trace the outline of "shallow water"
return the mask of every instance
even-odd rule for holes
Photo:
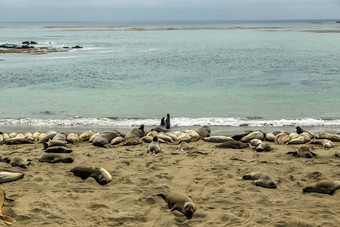
[[[7,54],[0,55],[0,104],[0,125],[21,125],[16,119],[24,119],[22,125],[43,126],[108,126],[125,127],[141,123],[150,124],[156,122],[168,112],[176,119],[176,126],[190,126],[207,124],[219,126],[239,126],[244,124],[257,126],[268,125],[280,126],[285,125],[340,125],[340,47],[338,43],[340,33],[328,32],[328,30],[340,30],[340,25],[326,21],[319,23],[303,21],[250,22],[203,21],[199,22],[120,23],[99,22],[67,23],[0,23],[0,42],[18,43],[27,40],[38,41],[39,46],[49,46],[58,47],[79,45],[85,48],[59,53],[52,53],[45,55]]]

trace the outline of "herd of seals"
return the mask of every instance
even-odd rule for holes
[[[39,162],[55,163],[71,163],[75,160],[72,156],[72,147],[80,143],[85,142],[92,143],[92,145],[110,149],[120,146],[127,146],[148,143],[146,154],[151,155],[157,155],[162,152],[160,143],[175,144],[179,145],[179,150],[182,151],[188,147],[188,143],[199,140],[211,143],[217,143],[216,147],[220,149],[228,148],[231,149],[244,149],[250,147],[257,152],[269,152],[273,150],[270,143],[274,143],[279,145],[292,144],[313,144],[320,145],[325,149],[330,149],[335,147],[334,142],[340,142],[340,135],[323,132],[316,135],[304,130],[300,127],[296,127],[296,132],[291,133],[278,131],[274,132],[265,133],[260,130],[252,131],[246,131],[230,136],[212,136],[210,126],[203,126],[196,130],[192,130],[188,129],[183,132],[179,131],[173,132],[170,128],[170,116],[168,113],[166,118],[162,118],[160,124],[149,131],[145,131],[144,125],[134,128],[125,134],[115,130],[100,133],[93,130],[88,130],[80,134],[50,131],[45,133],[44,132],[8,133],[0,132],[0,145],[7,145],[32,144],[38,143],[42,144],[44,153],[38,159]],[[172,192],[167,194],[159,194],[167,203],[171,211],[177,210],[185,214],[188,219],[194,214],[196,207],[191,198],[186,195],[176,192]],[[112,181],[112,176],[107,170],[99,166],[82,165],[73,167],[68,171],[84,180],[90,177],[94,178],[98,184],[103,185],[107,184]],[[267,173],[257,172],[251,172],[241,177],[242,180],[253,180],[256,186],[274,189],[277,189],[277,184]],[[303,188],[303,193],[314,192],[333,195],[336,190],[340,188],[340,181],[323,181]],[[0,161],[8,163],[12,166],[16,166],[22,168],[29,168],[30,163],[35,160],[30,160],[22,156],[17,156],[10,158],[0,154]],[[20,172],[0,171],[0,183],[9,182],[22,179],[25,175]],[[296,151],[286,153],[296,157],[309,158],[316,157],[316,154],[310,151],[308,147],[301,147]],[[14,221],[14,219],[3,215],[0,208],[0,217],[5,221]],[[6,198],[4,191],[0,188],[0,196],[2,204]]]

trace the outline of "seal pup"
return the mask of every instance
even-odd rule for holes
[[[67,139],[66,140],[70,143],[74,144],[78,144],[80,141],[78,134],[73,133],[69,133],[71,134],[67,135]]]
[[[0,183],[4,183],[18,180],[23,178],[24,176],[24,174],[20,172],[14,172],[4,171],[0,171]]]
[[[304,147],[300,147],[296,152],[289,152],[286,154],[290,154],[296,157],[311,158],[318,156],[315,153],[311,152],[309,148],[305,146],[302,146]]]
[[[130,132],[125,135],[125,139],[134,138],[132,137],[136,137],[143,138],[141,137],[145,136],[144,125],[142,125],[138,128],[135,128],[130,131]]]
[[[34,143],[31,139],[23,138],[13,138],[15,139],[10,139],[4,142],[4,144],[9,145],[13,145],[28,144],[34,144]]]
[[[247,180],[255,180],[255,185],[267,188],[271,188],[275,189],[277,188],[276,184],[272,179],[271,177],[266,174],[258,172],[252,172],[248,174],[247,174],[242,177],[242,179]]]
[[[232,140],[230,141],[224,142],[221,144],[216,145],[217,148],[228,148],[237,149],[241,149],[249,147],[249,144],[243,143],[239,141],[236,141]]]
[[[70,149],[65,148],[67,147],[61,146],[51,146],[53,147],[49,147],[44,150],[47,153],[70,153],[73,151]]]
[[[52,138],[58,134],[56,133],[52,132],[48,134],[43,133],[39,135],[40,136],[38,137],[42,139],[39,140],[39,143],[41,143],[45,141],[46,142],[50,140],[50,139],[54,139]],[[43,137],[44,138],[42,138],[40,137]]]
[[[157,196],[159,196],[163,198],[168,205],[168,206],[171,212],[172,211],[177,210],[183,213],[189,219],[191,219],[196,210],[196,207],[192,200],[186,195],[174,192],[173,193],[165,194],[157,194]]]
[[[154,136],[152,141],[149,145],[147,149],[147,154],[150,154],[148,155],[155,153],[153,154],[157,154],[161,152],[161,148],[159,144],[158,137],[156,136]]]
[[[4,200],[11,201],[15,201],[7,197],[5,192],[0,186],[0,219],[1,219],[6,222],[15,222],[15,220],[11,217],[7,216],[3,214],[2,209],[4,204]]]
[[[71,157],[67,157],[59,154],[48,153],[50,154],[45,154],[41,155],[38,159],[40,162],[57,163],[71,163],[75,160]]]
[[[340,181],[321,181],[323,182],[319,182],[314,185],[303,188],[303,193],[315,192],[318,193],[333,195],[336,190],[339,189],[340,189]]]
[[[10,163],[13,167],[16,166],[22,168],[27,168],[27,166],[29,166],[31,162],[31,160],[23,157],[21,157],[17,156],[13,158]]]
[[[70,170],[75,176],[78,176],[83,180],[87,179],[89,177],[93,177],[100,185],[104,185],[112,181],[112,177],[110,173],[105,169],[101,167],[93,167],[77,166]]]
[[[51,140],[47,142],[43,142],[44,149],[46,149],[50,147],[61,146],[66,147],[67,142],[65,141],[53,140]]]
[[[210,127],[206,125],[202,127],[197,130],[197,132],[202,140],[204,138],[206,137],[210,137],[211,131]]]

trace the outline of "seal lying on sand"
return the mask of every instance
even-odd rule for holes
[[[202,140],[204,138],[206,137],[210,137],[211,131],[210,127],[206,125],[202,127],[197,130],[197,132]]]
[[[161,120],[161,121],[160,125],[157,126],[150,131],[164,132],[168,132],[170,128],[170,116],[171,115],[167,114],[167,118],[165,121],[164,116]]]
[[[103,133],[96,137],[94,139],[92,143],[95,146],[103,147],[108,148],[112,147],[110,145],[110,144],[113,139],[121,135],[114,131],[111,132],[107,132]]]
[[[303,193],[313,192],[325,194],[333,195],[336,190],[340,188],[340,181],[323,181],[318,183],[317,183],[314,185],[303,188]]]
[[[47,142],[43,142],[44,149],[46,149],[50,147],[61,146],[66,147],[67,142],[66,141],[54,140],[53,141],[51,140]]]
[[[296,157],[311,158],[318,156],[315,153],[311,152],[309,148],[304,146],[298,149],[298,151],[294,152],[289,152],[286,154],[291,154]]]
[[[137,137],[142,138],[144,135],[145,137],[144,126],[145,125],[141,125],[139,128],[135,128],[130,131],[130,132],[125,135],[125,139],[134,138],[132,137]]]
[[[259,172],[252,172],[248,174],[247,174],[242,177],[245,180],[255,180],[255,185],[257,186],[261,186],[267,188],[271,188],[276,189],[277,187],[275,183],[270,176],[267,175]]]
[[[326,139],[330,140],[334,142],[340,142],[340,135],[325,133],[327,132],[324,132],[320,133],[317,135],[316,136],[317,139]]]
[[[112,177],[110,173],[108,171],[101,167],[94,167],[76,166],[78,167],[75,167],[69,172],[73,172],[75,176],[78,176],[83,180],[87,179],[89,177],[93,177],[99,184],[104,185],[112,181]]]
[[[333,148],[335,147],[334,143],[330,140],[326,139],[323,139],[319,140],[315,140],[310,143],[313,144],[318,144],[324,146],[322,147],[326,149]]]
[[[12,145],[27,144],[34,144],[34,141],[30,140],[32,139],[22,138],[13,138],[15,139],[10,139],[4,142],[4,144],[8,145]]]
[[[11,217],[7,216],[3,214],[2,210],[4,203],[5,198],[8,201],[15,201],[11,199],[6,196],[6,194],[2,188],[0,186],[0,219],[4,220],[6,222],[15,222],[15,220]]]
[[[64,133],[59,133],[53,137],[52,140],[52,141],[56,140],[61,141],[66,141],[67,137],[68,136]]]
[[[17,156],[13,158],[10,163],[13,166],[15,166],[23,168],[27,168],[28,165],[30,165],[31,161],[32,160],[22,157]]]
[[[244,137],[253,132],[254,131],[248,130],[246,131],[245,131],[241,133],[231,136],[232,139],[233,137],[233,139],[238,141],[239,140],[240,140]]]
[[[222,144],[216,145],[216,147],[221,148],[228,148],[237,149],[241,149],[249,147],[249,144],[243,143],[239,141],[229,140],[231,141],[223,142]]]
[[[24,176],[24,174],[19,172],[12,172],[4,171],[0,171],[0,183],[4,183],[18,180],[23,178]]]
[[[171,211],[177,210],[181,212],[187,216],[189,218],[191,218],[194,213],[196,209],[195,205],[191,199],[186,195],[178,193],[171,193],[167,194],[156,194],[159,196],[163,198],[167,203],[170,210]]]
[[[62,146],[52,146],[54,147],[49,147],[44,150],[47,153],[72,153],[72,150]]]
[[[152,141],[149,145],[147,149],[147,153],[150,154],[154,153],[156,154],[161,152],[161,149],[159,144],[158,137],[156,136],[154,136]]]
[[[67,157],[59,154],[55,154],[51,153],[49,154],[45,154],[41,155],[38,159],[40,162],[57,163],[71,163],[75,160],[71,157]]]

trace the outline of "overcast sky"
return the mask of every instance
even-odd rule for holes
[[[145,21],[158,20],[262,20],[285,19],[340,19],[340,0],[0,0],[0,22],[15,21],[132,21],[141,20]]]

